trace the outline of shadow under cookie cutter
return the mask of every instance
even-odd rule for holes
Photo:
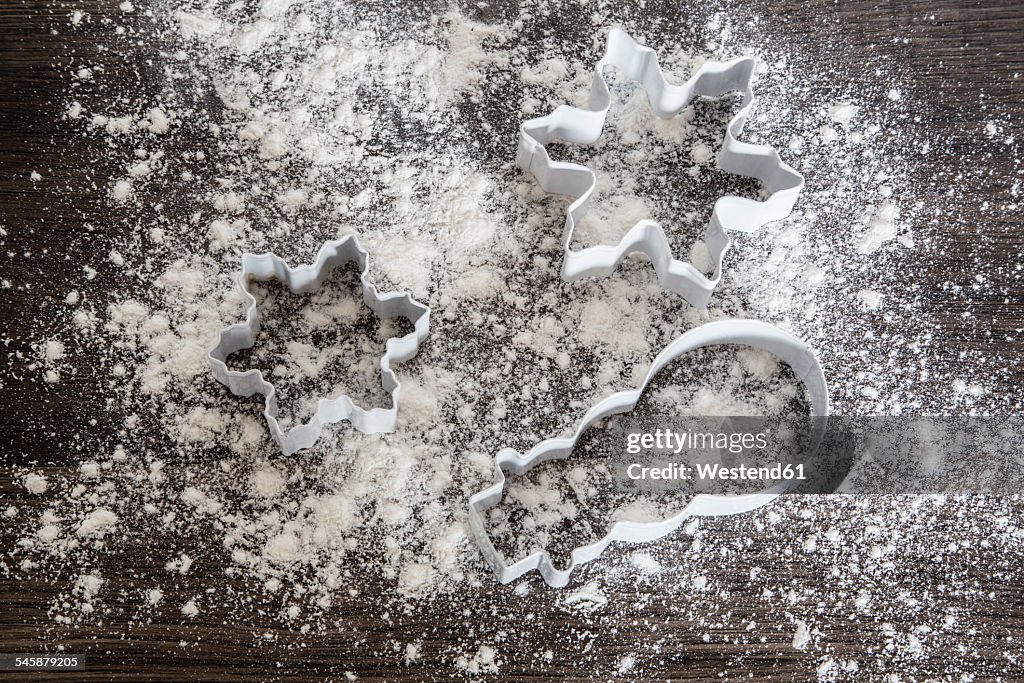
[[[751,320],[732,319],[708,323],[687,332],[677,338],[656,357],[639,387],[613,394],[598,402],[584,416],[571,437],[547,439],[523,454],[511,449],[503,449],[495,456],[495,476],[493,484],[469,498],[469,525],[483,555],[501,583],[508,583],[532,570],[538,570],[550,587],[561,587],[566,585],[575,566],[595,559],[613,542],[648,542],[662,537],[679,528],[686,519],[693,516],[715,516],[742,513],[761,507],[787,490],[792,482],[784,482],[759,493],[731,496],[702,494],[695,496],[685,508],[668,519],[656,522],[615,522],[604,537],[591,544],[575,548],[565,569],[557,569],[545,549],[538,550],[511,564],[493,544],[485,529],[484,511],[498,504],[503,496],[506,470],[522,475],[536,465],[547,461],[569,457],[582,434],[602,418],[632,410],[653,378],[670,362],[687,352],[707,346],[727,344],[746,345],[772,353],[789,365],[807,388],[811,417],[824,418],[813,420],[810,453],[814,453],[824,436],[829,406],[829,395],[824,375],[818,359],[805,343],[793,335],[767,323]]]
[[[217,344],[208,351],[208,359],[215,377],[235,394],[246,397],[257,392],[265,396],[264,415],[272,436],[286,456],[311,446],[317,441],[325,425],[347,420],[362,433],[393,432],[396,423],[400,385],[390,366],[392,362],[402,362],[414,356],[429,330],[429,308],[413,300],[409,294],[401,292],[380,293],[368,278],[368,255],[360,246],[355,236],[350,235],[341,239],[327,242],[320,249],[313,263],[292,267],[272,253],[243,255],[239,282],[247,300],[246,320],[221,330]],[[354,404],[347,394],[319,400],[314,415],[305,423],[283,432],[277,418],[279,414],[274,386],[264,379],[260,370],[234,371],[227,368],[226,358],[233,353],[253,346],[260,329],[260,318],[256,300],[250,289],[251,282],[277,279],[296,294],[318,291],[336,266],[355,260],[359,268],[364,302],[380,318],[405,317],[413,323],[414,331],[402,337],[387,339],[380,365],[383,389],[391,395],[392,407],[364,409]]]
[[[724,63],[706,62],[683,85],[671,85],[663,78],[654,50],[637,44],[627,33],[616,27],[608,36],[606,51],[595,70],[588,110],[562,105],[546,116],[526,121],[521,125],[516,165],[534,175],[545,191],[574,198],[567,210],[563,239],[562,278],[567,281],[610,274],[628,254],[639,250],[651,259],[662,287],[679,294],[696,307],[706,306],[721,278],[722,262],[732,242],[727,231],[749,232],[789,215],[803,186],[803,176],[783,162],[774,148],[738,141],[739,136],[754,100],[751,81],[756,61],[751,56]],[[714,269],[710,279],[689,262],[675,259],[663,228],[652,220],[639,221],[616,245],[599,245],[576,251],[572,250],[573,230],[586,211],[596,185],[596,175],[584,165],[551,160],[545,146],[554,139],[576,144],[592,144],[600,137],[612,98],[602,72],[612,65],[630,79],[642,83],[654,114],[663,119],[677,115],[697,96],[718,97],[738,90],[742,96],[741,109],[730,119],[718,157],[718,167],[730,173],[760,180],[769,196],[762,201],[727,195],[716,200],[704,238]]]

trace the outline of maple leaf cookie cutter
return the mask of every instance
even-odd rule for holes
[[[234,324],[220,332],[218,341],[207,353],[214,377],[237,395],[246,396],[258,393],[265,397],[263,413],[272,436],[286,456],[312,446],[319,438],[326,425],[346,420],[363,433],[393,432],[396,424],[400,385],[390,365],[407,360],[416,354],[420,343],[428,334],[430,309],[403,292],[379,292],[369,279],[369,258],[353,234],[340,239],[327,242],[322,246],[313,262],[292,268],[282,259],[271,253],[243,254],[241,273],[238,280],[246,299],[247,308],[244,322]],[[253,346],[260,330],[260,317],[256,300],[251,291],[251,282],[277,279],[295,293],[310,293],[319,290],[336,267],[354,261],[359,268],[364,302],[379,318],[404,317],[411,321],[414,329],[408,335],[386,339],[384,354],[379,361],[382,386],[391,398],[391,407],[365,409],[358,406],[345,394],[319,400],[313,416],[305,423],[284,432],[277,419],[279,413],[274,385],[264,379],[261,370],[233,371],[226,366],[226,359],[233,353]]]
[[[728,62],[706,62],[682,85],[669,84],[661,71],[655,50],[636,43],[624,30],[616,28],[609,33],[605,54],[598,63],[592,83],[589,110],[562,105],[548,115],[521,123],[516,165],[535,176],[544,191],[571,197],[563,233],[562,279],[570,282],[584,277],[609,275],[628,254],[639,251],[650,257],[662,287],[679,294],[696,307],[706,306],[720,280],[723,260],[732,243],[728,231],[750,232],[789,215],[805,183],[802,175],[784,162],[774,148],[737,140],[755,100],[751,82],[757,60],[748,56]],[[741,107],[729,121],[717,159],[719,167],[728,173],[758,179],[769,196],[762,201],[729,195],[717,199],[703,238],[714,267],[710,278],[687,261],[676,260],[662,226],[651,220],[642,220],[632,227],[616,245],[597,245],[575,251],[571,248],[575,227],[585,213],[596,186],[596,174],[584,165],[551,160],[546,145],[555,140],[576,144],[592,144],[600,137],[612,99],[603,70],[613,65],[629,79],[642,83],[654,114],[663,119],[677,115],[698,96],[719,97],[738,90],[741,94]]]
[[[508,583],[530,571],[537,569],[550,587],[566,586],[574,567],[597,558],[613,541],[636,543],[656,540],[679,528],[686,519],[695,516],[720,516],[747,512],[767,504],[786,491],[793,482],[783,482],[758,493],[739,495],[698,494],[677,514],[659,522],[616,521],[606,535],[593,543],[573,549],[565,569],[557,569],[546,550],[542,548],[513,563],[508,562],[487,534],[484,513],[502,500],[507,470],[520,476],[539,463],[569,458],[582,434],[602,418],[632,410],[653,378],[669,363],[683,354],[703,347],[726,344],[744,345],[770,352],[789,365],[806,387],[811,416],[812,420],[809,453],[814,454],[824,437],[829,409],[829,393],[821,365],[814,353],[802,340],[773,325],[755,320],[731,319],[706,323],[679,336],[656,357],[639,387],[610,395],[593,406],[582,419],[571,436],[543,440],[524,454],[508,447],[496,453],[493,484],[469,498],[469,526],[484,557],[501,583]]]

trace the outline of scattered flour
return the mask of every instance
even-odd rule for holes
[[[455,665],[460,669],[471,674],[493,674],[498,672],[499,668],[499,664],[496,660],[497,653],[491,646],[485,645],[481,645],[479,649],[472,657],[464,656],[460,656]]]
[[[797,629],[793,637],[792,644],[793,648],[799,650],[805,650],[811,641],[811,634],[808,626],[806,622],[801,620],[796,621]]]
[[[608,599],[602,591],[600,585],[596,582],[589,582],[578,589],[570,592],[561,599],[562,604],[574,611],[587,612],[593,612],[601,609],[608,603]]]
[[[25,488],[30,494],[39,495],[45,493],[48,487],[48,481],[46,477],[37,473],[30,473],[24,476],[23,483]]]
[[[58,392],[73,374],[77,348],[100,349],[112,424],[65,450],[83,455],[72,475],[23,473],[20,480],[46,511],[15,507],[10,517],[31,525],[17,544],[21,571],[32,575],[48,564],[102,564],[110,547],[153,525],[181,541],[157,561],[163,573],[133,594],[153,611],[182,604],[166,580],[202,580],[201,563],[211,554],[259,597],[236,604],[240,613],[263,613],[270,598],[288,623],[330,629],[330,606],[361,595],[355,568],[374,568],[382,612],[450,598],[492,580],[465,528],[465,498],[493,477],[492,454],[504,444],[521,449],[571,428],[596,399],[634,384],[660,348],[701,321],[739,315],[775,321],[807,339],[826,361],[840,413],[980,407],[992,395],[985,372],[964,378],[961,358],[951,370],[927,342],[930,333],[883,319],[891,309],[918,320],[915,301],[884,277],[905,259],[918,258],[928,246],[910,174],[915,150],[935,141],[911,140],[898,150],[881,132],[909,111],[910,84],[886,82],[877,93],[829,89],[813,58],[789,44],[762,43],[761,21],[716,14],[690,37],[602,1],[573,9],[596,29],[579,39],[551,40],[547,6],[529,1],[510,14],[473,18],[453,9],[425,18],[366,16],[349,4],[269,0],[253,5],[170,2],[144,10],[161,30],[151,35],[166,93],[114,95],[98,87],[110,77],[99,65],[75,65],[76,86],[64,109],[69,125],[100,140],[119,170],[103,184],[112,211],[131,214],[125,228],[57,299],[65,328],[35,340],[32,369]],[[611,277],[564,284],[559,276],[564,199],[540,191],[536,179],[512,170],[509,147],[519,121],[585,97],[606,28],[618,22],[643,31],[676,81],[702,62],[756,51],[762,61],[756,110],[743,137],[774,146],[809,179],[792,218],[738,239],[710,309],[695,311],[661,290],[644,259],[628,258]],[[355,233],[371,253],[371,277],[379,287],[406,289],[432,306],[432,340],[419,356],[398,367],[403,389],[398,430],[382,437],[335,425],[311,451],[283,459],[267,437],[258,402],[239,401],[210,379],[204,356],[219,330],[242,319],[245,303],[235,280],[241,252],[275,251],[295,263],[308,262],[324,240]],[[882,536],[910,544],[909,528],[929,526],[940,503],[909,509],[865,501],[843,502],[833,515],[824,503],[788,501],[740,520],[692,523],[666,543],[680,552],[634,551],[617,571],[548,596],[587,627],[614,613],[646,616],[643,599],[625,604],[612,577],[686,586],[688,615],[710,632],[732,622],[716,608],[717,564],[731,562],[754,537],[790,538],[830,597],[787,577],[792,589],[766,579],[757,604],[782,624],[787,613],[810,616],[825,599],[873,620],[885,600],[902,610],[908,596],[875,577],[914,582]],[[599,197],[576,237],[585,243],[609,243],[640,219],[660,219],[698,268],[710,268],[702,235],[709,206],[724,190],[756,197],[757,188],[719,174],[714,161],[727,112],[695,106],[673,121],[656,120],[641,93],[618,87],[608,134],[591,148],[563,144],[558,152],[596,169]],[[297,318],[279,353],[238,359],[259,364],[297,414],[318,398],[360,384],[376,388],[380,345],[399,321],[367,321],[341,360],[320,337],[359,308],[352,292],[295,303],[267,287],[262,343]],[[493,534],[567,545],[557,532],[568,520],[591,539],[612,519],[660,519],[671,500],[605,500],[600,469],[571,466],[515,488],[491,521]],[[781,409],[797,396],[773,356],[742,351],[700,363],[725,379],[660,389],[654,399],[670,409],[763,413]],[[55,573],[65,585],[52,610],[62,624],[76,610],[102,616],[105,581],[98,572]],[[499,628],[482,627],[478,639],[447,655],[465,675],[497,674]],[[928,647],[925,633],[880,634],[881,644],[919,657]],[[976,533],[996,544],[1019,541],[1019,529],[990,534],[995,512],[986,511]],[[394,652],[408,665],[424,660],[427,647],[403,639]],[[179,612],[191,620],[215,598],[195,591]],[[806,621],[797,619],[792,648],[806,651],[813,640]],[[104,297],[93,286],[110,268],[125,281]],[[525,580],[510,594],[526,605],[541,592]],[[644,649],[620,657],[616,672],[631,675]],[[1008,131],[992,120],[981,134],[1001,143]],[[846,662],[820,661],[822,676],[848,670]],[[94,21],[77,10],[67,16],[71,27]],[[121,3],[125,15],[141,16],[143,6]],[[188,210],[169,209],[171,195]]]
[[[662,568],[661,564],[649,553],[641,552],[635,552],[630,557],[631,562],[642,574],[651,575],[659,573]]]
[[[79,537],[84,538],[101,537],[106,533],[117,523],[118,519],[117,515],[105,508],[101,508],[91,512],[83,519],[76,532]]]
[[[186,617],[191,619],[197,616],[200,612],[200,611],[194,600],[190,600],[184,604],[181,609],[181,613]]]

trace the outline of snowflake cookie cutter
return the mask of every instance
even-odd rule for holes
[[[380,293],[368,279],[369,261],[367,252],[361,248],[355,236],[350,235],[341,239],[325,242],[313,262],[292,268],[282,259],[272,253],[244,254],[239,282],[247,302],[246,319],[221,331],[217,342],[207,353],[214,376],[236,395],[249,396],[257,392],[265,396],[264,415],[272,436],[286,456],[312,446],[319,438],[325,425],[347,420],[362,433],[392,432],[396,424],[400,385],[390,365],[407,360],[417,354],[420,342],[428,335],[430,308],[413,300],[408,293],[396,292]],[[277,419],[279,413],[274,386],[264,378],[260,370],[232,371],[226,365],[226,357],[240,350],[252,347],[260,329],[260,318],[256,300],[250,288],[252,282],[277,279],[295,293],[315,292],[320,289],[336,266],[353,261],[359,266],[364,302],[379,318],[405,317],[413,323],[414,331],[404,336],[385,341],[385,352],[379,361],[383,389],[390,394],[392,407],[364,409],[356,405],[345,394],[319,400],[314,415],[305,423],[284,432]]]
[[[743,57],[726,63],[706,62],[682,85],[668,84],[659,66],[656,51],[635,42],[627,33],[617,27],[609,33],[605,54],[597,65],[592,84],[589,109],[560,105],[550,115],[525,121],[521,126],[516,161],[518,167],[533,174],[545,192],[567,195],[573,200],[567,209],[563,238],[562,278],[570,282],[584,277],[609,275],[628,254],[638,251],[645,253],[652,262],[662,287],[677,293],[697,308],[706,306],[720,280],[723,260],[732,243],[728,231],[750,232],[789,215],[804,185],[803,176],[783,161],[775,149],[737,140],[755,100],[751,83],[756,61],[753,57]],[[630,229],[616,245],[598,245],[574,251],[571,246],[576,225],[585,213],[596,186],[596,175],[584,165],[551,160],[546,145],[555,140],[576,144],[592,144],[600,137],[612,99],[603,72],[612,65],[633,81],[642,83],[654,114],[663,119],[675,116],[699,96],[719,97],[738,90],[742,95],[741,107],[728,123],[717,165],[727,173],[759,179],[768,195],[763,201],[728,195],[717,199],[704,238],[714,269],[710,278],[689,262],[675,259],[663,228],[652,220],[642,220]]]
[[[679,528],[686,519],[695,516],[720,516],[747,512],[765,505],[787,490],[790,483],[784,482],[758,493],[731,496],[704,494],[696,495],[686,507],[668,519],[656,522],[614,522],[606,535],[592,544],[574,548],[565,569],[557,569],[546,550],[540,549],[510,564],[492,542],[485,529],[484,511],[498,504],[503,497],[506,469],[520,476],[539,463],[569,457],[581,436],[598,421],[606,417],[632,410],[653,378],[670,362],[687,352],[703,347],[726,344],[745,345],[772,353],[789,365],[807,388],[811,418],[823,418],[812,420],[811,453],[815,451],[823,439],[829,408],[829,394],[822,367],[812,350],[800,339],[771,324],[753,320],[731,319],[711,322],[690,330],[674,340],[656,357],[639,387],[613,394],[600,401],[588,411],[570,437],[550,439],[540,442],[523,455],[510,447],[499,451],[495,457],[495,472],[493,484],[469,498],[469,525],[485,559],[501,583],[508,583],[533,570],[538,570],[549,586],[562,587],[567,584],[575,567],[595,559],[613,542],[639,543],[656,540]]]

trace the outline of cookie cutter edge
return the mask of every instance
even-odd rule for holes
[[[567,281],[611,274],[627,255],[640,250],[653,262],[661,287],[679,294],[696,307],[706,306],[722,277],[722,263],[732,243],[727,231],[750,232],[789,215],[805,182],[801,174],[784,162],[774,148],[737,140],[755,100],[751,82],[757,60],[747,56],[727,62],[706,62],[680,86],[670,84],[663,75],[654,49],[637,44],[624,30],[615,27],[608,35],[605,54],[597,64],[591,88],[590,110],[561,105],[548,115],[521,123],[516,165],[535,176],[544,191],[574,198],[566,211],[563,244],[562,278]],[[575,144],[592,144],[600,137],[612,99],[603,73],[607,66],[616,66],[630,79],[642,83],[652,110],[662,120],[676,115],[698,96],[719,97],[739,90],[742,95],[741,107],[728,123],[717,165],[728,173],[758,179],[770,196],[761,201],[730,195],[717,198],[703,238],[714,268],[710,278],[689,262],[675,259],[663,227],[651,220],[643,220],[634,225],[616,245],[597,245],[574,251],[571,246],[576,224],[584,216],[597,183],[596,174],[584,165],[551,160],[546,147],[553,139]]]
[[[653,541],[674,531],[687,519],[694,516],[720,516],[747,512],[767,504],[789,488],[785,482],[758,493],[733,496],[698,494],[679,513],[658,522],[640,522],[620,521],[613,523],[606,535],[593,543],[575,548],[565,569],[557,570],[546,550],[542,548],[512,563],[508,563],[486,532],[483,512],[499,503],[503,495],[506,469],[520,476],[541,462],[569,457],[582,434],[600,419],[632,410],[653,378],[670,362],[684,353],[707,346],[727,344],[745,345],[772,353],[789,365],[807,388],[811,417],[823,419],[813,419],[812,450],[816,449],[824,436],[829,408],[829,392],[820,362],[810,348],[797,337],[773,325],[755,320],[731,319],[706,323],[679,336],[658,354],[639,387],[615,393],[599,401],[582,418],[572,436],[547,439],[537,444],[524,454],[508,447],[495,455],[495,477],[491,485],[470,497],[468,518],[471,531],[484,557],[501,583],[508,583],[533,570],[538,570],[549,586],[562,587],[567,584],[575,567],[595,559],[614,541],[633,543]]]
[[[234,324],[220,332],[217,343],[206,354],[215,378],[237,395],[246,397],[259,392],[265,397],[263,413],[271,434],[285,455],[310,447],[318,440],[325,425],[347,420],[362,433],[392,432],[396,425],[400,386],[390,364],[405,361],[417,354],[420,342],[428,335],[430,309],[404,292],[381,292],[368,280],[369,258],[353,234],[342,238],[324,243],[313,262],[292,267],[273,253],[243,254],[241,273],[238,280],[246,299],[247,308],[244,322]],[[275,388],[258,369],[236,371],[228,369],[225,359],[233,353],[253,346],[260,330],[260,317],[256,300],[250,289],[251,282],[277,279],[295,294],[318,291],[336,267],[354,260],[359,268],[364,302],[380,318],[407,317],[415,328],[407,335],[386,339],[384,355],[379,360],[383,389],[390,394],[392,407],[364,409],[358,406],[345,394],[318,400],[316,411],[307,422],[284,432],[277,419],[278,411]]]

